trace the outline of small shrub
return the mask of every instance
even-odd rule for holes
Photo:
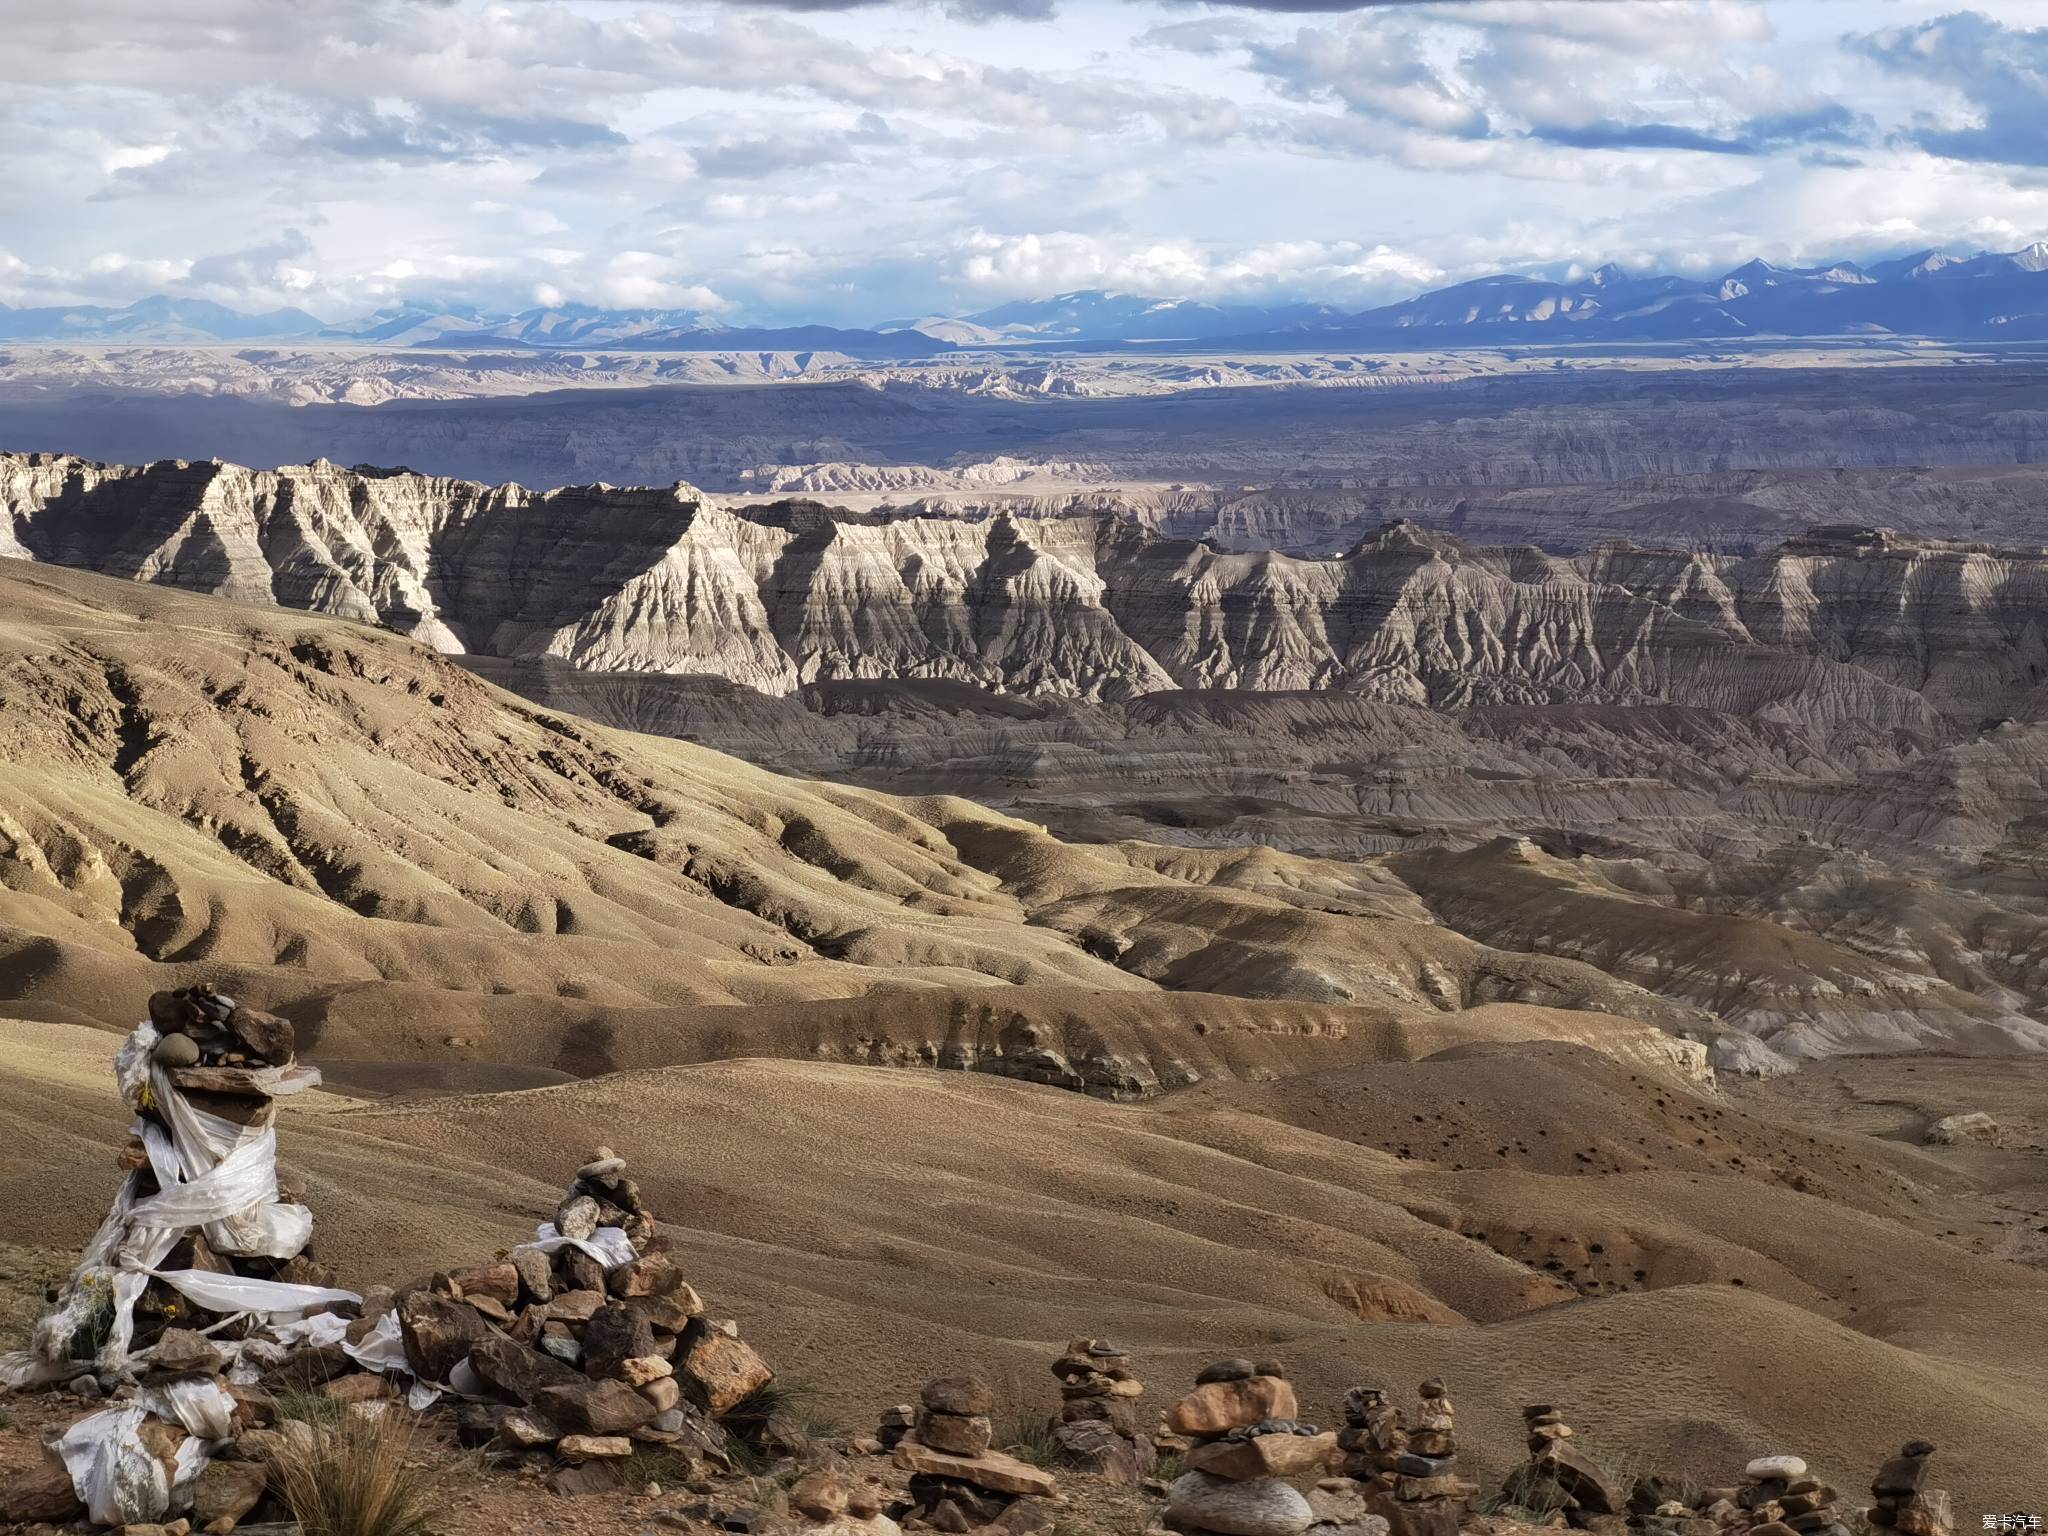
[[[337,1399],[330,1397],[316,1387],[302,1386],[287,1386],[275,1393],[276,1417],[280,1420],[298,1420],[312,1425],[317,1429],[326,1429],[340,1424],[345,1417],[346,1405]]]
[[[346,1413],[332,1427],[316,1431],[310,1450],[302,1444],[281,1455],[273,1465],[273,1478],[305,1536],[431,1536],[431,1506],[425,1485],[412,1460],[416,1447],[417,1421],[395,1407],[374,1415]]]
[[[666,1448],[642,1446],[636,1448],[631,1459],[630,1474],[637,1485],[658,1484],[666,1491],[682,1487],[694,1473],[687,1459]]]
[[[758,1449],[763,1446],[771,1419],[784,1417],[813,1439],[843,1438],[848,1430],[826,1407],[823,1391],[805,1377],[788,1373],[774,1377],[736,1405],[721,1421],[730,1435]]]
[[[1177,1452],[1160,1452],[1156,1461],[1153,1476],[1163,1481],[1170,1483],[1179,1478],[1187,1470],[1183,1456]]]

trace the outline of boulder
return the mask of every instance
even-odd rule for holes
[[[553,1296],[553,1273],[551,1261],[547,1255],[534,1248],[524,1247],[513,1250],[510,1261],[517,1275],[523,1299],[530,1303],[546,1303]]]
[[[2000,1141],[2001,1128],[1990,1115],[1982,1112],[1969,1112],[1943,1117],[1930,1125],[1922,1139],[1930,1145],[1957,1145],[1974,1142],[1995,1145]]]
[[[1808,1466],[1799,1456],[1779,1453],[1755,1458],[1744,1467],[1745,1476],[1756,1481],[1778,1479],[1790,1482],[1806,1477]]]
[[[1169,1488],[1165,1509],[1166,1518],[1177,1525],[1192,1526],[1224,1536],[1300,1536],[1315,1519],[1306,1497],[1286,1483],[1273,1478],[1239,1482],[1192,1470],[1179,1477]],[[1210,1385],[1235,1385],[1239,1383],[1214,1383]]]
[[[657,1355],[628,1358],[613,1375],[636,1388],[643,1388],[653,1382],[672,1377],[675,1370],[670,1361]]]
[[[682,1290],[690,1290],[694,1301],[696,1295],[670,1257],[664,1253],[654,1253],[641,1256],[611,1271],[607,1277],[608,1287],[614,1295],[621,1297],[667,1295]],[[701,1300],[692,1307],[693,1312],[701,1310]]]
[[[561,1496],[577,1496],[621,1492],[633,1485],[628,1461],[620,1458],[598,1458],[558,1467],[546,1476],[545,1485],[549,1491]]]
[[[1167,1414],[1167,1427],[1177,1434],[1196,1436],[1218,1435],[1270,1419],[1294,1419],[1299,1411],[1294,1390],[1286,1380],[1269,1375],[1210,1382],[1199,1386],[1177,1402]]]
[[[1224,1478],[1239,1480],[1263,1477],[1288,1477],[1323,1471],[1338,1455],[1336,1433],[1328,1432],[1318,1435],[1266,1434],[1242,1440],[1220,1440],[1198,1445],[1185,1454],[1187,1467]]]
[[[1626,1500],[1597,1466],[1563,1440],[1550,1440],[1530,1464],[1538,1474],[1554,1482],[1574,1499],[1587,1514],[1621,1514],[1626,1512]]]
[[[200,1374],[216,1372],[226,1364],[226,1357],[214,1344],[196,1331],[179,1328],[166,1328],[149,1353],[149,1369],[171,1375]]]
[[[572,1434],[563,1437],[556,1446],[557,1454],[572,1463],[603,1459],[629,1458],[633,1453],[633,1442],[625,1436]]]
[[[191,1482],[191,1519],[202,1529],[222,1519],[235,1524],[249,1513],[263,1497],[268,1481],[267,1469],[257,1462],[213,1460]]]
[[[988,1451],[973,1457],[957,1456],[906,1438],[892,1452],[893,1465],[916,1475],[960,1481],[992,1492],[1026,1496],[1050,1497],[1056,1490],[1056,1482],[1051,1473],[1000,1452]]]
[[[561,1236],[579,1241],[589,1239],[598,1228],[600,1214],[598,1202],[586,1195],[579,1195],[563,1203],[556,1213],[555,1227]]]
[[[500,1333],[479,1341],[468,1356],[472,1371],[493,1391],[521,1404],[532,1404],[543,1389],[552,1386],[581,1384],[585,1379],[582,1373],[542,1352],[525,1346]]]
[[[976,1455],[988,1449],[993,1439],[993,1423],[986,1414],[964,1415],[928,1411],[921,1419],[916,1432],[921,1442],[934,1448],[960,1455]]]
[[[542,1449],[553,1445],[563,1437],[560,1428],[543,1415],[529,1408],[511,1408],[499,1414],[496,1421],[495,1437],[500,1444],[511,1449]]]
[[[481,1296],[489,1298],[508,1310],[518,1304],[520,1285],[519,1271],[511,1261],[454,1272],[450,1277],[460,1297],[467,1300]]]
[[[645,1383],[636,1389],[658,1410],[665,1412],[678,1407],[682,1400],[681,1385],[672,1377],[662,1377]]]
[[[652,1421],[659,1411],[641,1395],[621,1382],[611,1380],[587,1381],[547,1387],[538,1392],[533,1407],[569,1432],[599,1435],[621,1434]]]
[[[834,1520],[848,1512],[850,1490],[845,1479],[834,1473],[822,1470],[809,1473],[789,1488],[789,1502],[792,1509],[809,1519],[820,1522]]]
[[[47,1454],[28,1469],[0,1479],[0,1524],[13,1525],[40,1521],[63,1523],[83,1516],[85,1509],[62,1462]]]
[[[621,1304],[613,1302],[593,1313],[586,1323],[581,1336],[583,1370],[592,1377],[620,1377],[628,1362],[657,1354],[652,1327],[644,1318],[629,1311]]]
[[[716,1329],[707,1329],[677,1362],[677,1376],[690,1399],[714,1418],[725,1415],[773,1378],[773,1372],[752,1348],[741,1340]]]
[[[1916,1494],[1921,1488],[1927,1475],[1928,1461],[1924,1456],[1902,1454],[1883,1463],[1874,1477],[1871,1486],[1873,1494],[1879,1497],[1892,1497]]]
[[[227,1020],[228,1029],[246,1052],[274,1065],[284,1065],[293,1060],[296,1044],[294,1027],[288,1020],[262,1011],[238,1006]]]
[[[573,1323],[585,1322],[605,1305],[605,1294],[592,1288],[558,1291],[544,1308],[546,1320]]]
[[[186,1068],[198,1065],[201,1058],[201,1051],[197,1041],[187,1034],[173,1033],[162,1037],[152,1051],[152,1058],[158,1064],[168,1068]]]
[[[453,1368],[470,1354],[476,1345],[496,1332],[475,1309],[424,1288],[408,1292],[397,1304],[405,1355],[414,1376],[431,1383],[446,1383]]]
[[[1148,1442],[1139,1442],[1120,1434],[1105,1420],[1085,1419],[1058,1424],[1052,1431],[1053,1437],[1076,1470],[1100,1477],[1111,1483],[1135,1483],[1145,1476],[1156,1457],[1142,1454],[1152,1450]]]
[[[368,1372],[332,1377],[318,1388],[319,1393],[330,1400],[348,1404],[385,1400],[397,1395],[397,1388],[382,1375]]]
[[[659,1334],[676,1335],[685,1331],[693,1318],[701,1314],[703,1307],[701,1299],[691,1287],[686,1285],[664,1293],[625,1297],[621,1303],[628,1312],[643,1319]]]

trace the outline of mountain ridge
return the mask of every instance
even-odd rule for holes
[[[2048,240],[2014,250],[1959,256],[1932,248],[1863,264],[1842,260],[1789,268],[1756,257],[1708,278],[1624,270],[1613,262],[1560,276],[1507,272],[1484,275],[1355,312],[1308,300],[1223,301],[1089,289],[1010,301],[963,315],[936,315],[849,328],[804,321],[739,326],[705,310],[606,309],[577,301],[504,313],[436,299],[407,300],[330,325],[297,308],[249,316],[210,301],[154,295],[117,309],[89,305],[0,310],[0,340],[317,340],[368,345],[590,347],[685,351],[831,349],[853,356],[900,357],[989,348],[1197,344],[1258,350],[1286,346],[1498,345],[1511,342],[1740,340],[1768,336],[1900,335],[1950,339],[2040,340],[2048,328]]]

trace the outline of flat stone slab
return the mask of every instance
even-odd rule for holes
[[[173,1086],[185,1091],[215,1093],[246,1097],[267,1098],[290,1096],[318,1086],[322,1080],[319,1069],[295,1063],[291,1066],[254,1068],[217,1066],[198,1066],[169,1069],[168,1076]]]
[[[1311,1436],[1270,1434],[1239,1441],[1217,1441],[1195,1447],[1185,1455],[1186,1466],[1216,1476],[1240,1481],[1262,1477],[1288,1477],[1327,1467],[1338,1454],[1337,1437],[1333,1431]]]
[[[912,1473],[953,1479],[992,1491],[1024,1496],[1052,1497],[1056,1490],[1056,1480],[1050,1472],[998,1451],[987,1451],[975,1456],[963,1456],[937,1450],[908,1437],[898,1444],[891,1456],[894,1466]]]

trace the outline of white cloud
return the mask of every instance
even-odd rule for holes
[[[1968,20],[1972,0],[1897,0],[1878,34],[1855,7],[1816,0],[1477,0],[1331,11],[1292,0],[1201,6],[1067,0],[1056,26],[1033,25],[1043,0],[847,7],[599,0],[181,0],[72,0],[13,9],[8,44],[36,64],[0,98],[0,181],[42,217],[9,227],[0,298],[11,303],[122,302],[158,288],[255,307],[298,302],[332,319],[403,294],[511,308],[534,298],[857,323],[1005,296],[1097,285],[1201,297],[1303,297],[1360,304],[1495,266],[1650,258],[1701,269],[1751,253],[1862,254],[1909,244],[2019,244],[2048,230],[2041,168],[2026,167],[2044,65],[2024,5]]]

